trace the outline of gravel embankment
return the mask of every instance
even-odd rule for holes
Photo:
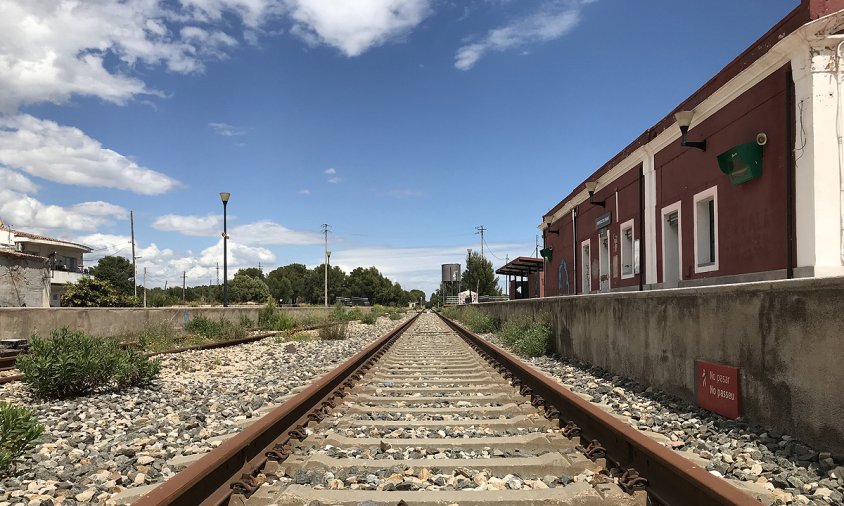
[[[173,457],[207,452],[221,443],[215,437],[239,431],[244,420],[261,415],[257,412],[262,406],[278,403],[295,388],[309,383],[327,368],[334,367],[401,322],[381,317],[375,325],[349,323],[347,339],[339,341],[278,342],[272,337],[244,345],[161,356],[162,372],[152,387],[57,401],[34,400],[23,383],[0,384],[0,399],[32,408],[46,430],[34,454],[24,460],[15,475],[0,480],[0,506],[106,502],[112,495],[128,488],[163,481],[175,473],[166,463]]]
[[[591,402],[609,405],[616,413],[631,417],[631,425],[641,430],[657,432],[669,438],[669,446],[677,450],[691,451],[710,461],[706,468],[714,475],[755,483],[769,490],[778,504],[819,505],[844,505],[844,467],[840,462],[836,463],[829,452],[817,451],[787,435],[764,429],[740,420],[730,420],[698,408],[672,395],[648,388],[636,382],[574,360],[556,357],[539,357],[527,361],[571,387],[573,391],[591,396]],[[482,337],[502,346],[496,335],[488,334]]]

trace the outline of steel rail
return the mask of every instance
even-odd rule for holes
[[[535,400],[558,410],[561,423],[572,422],[577,425],[585,441],[598,441],[607,451],[608,458],[627,468],[633,468],[648,480],[647,491],[651,500],[659,504],[675,506],[733,505],[744,506],[761,506],[760,502],[722,479],[715,476],[669,449],[661,445],[575,394],[552,378],[537,370],[503,349],[481,338],[461,325],[438,313],[443,320],[474,348],[512,374],[515,382],[528,389],[527,393]]]
[[[225,504],[232,493],[232,485],[240,481],[244,475],[252,476],[263,467],[267,460],[266,453],[273,449],[276,444],[285,440],[298,428],[303,427],[309,422],[309,415],[334,396],[348,384],[350,377],[362,368],[366,368],[376,356],[380,357],[411,324],[419,315],[413,317],[365,348],[266,415],[256,420],[253,424],[171,478],[140,498],[133,506],[181,505],[188,506]]]

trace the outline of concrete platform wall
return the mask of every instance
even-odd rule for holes
[[[482,304],[475,306],[501,320],[523,316],[551,321],[555,335],[555,347],[562,355],[571,356],[694,402],[694,360],[700,359],[741,367],[742,415],[750,420],[793,436],[813,445],[820,451],[830,451],[844,457],[844,287],[844,278],[779,281],[669,290],[562,297]]]
[[[228,308],[218,307],[123,308],[0,308],[0,339],[17,338],[26,338],[36,332],[43,335],[49,334],[54,329],[65,327],[81,330],[96,336],[125,336],[136,332],[149,322],[170,321],[176,326],[180,326],[193,317],[201,315],[213,319],[223,318],[237,322],[244,315],[257,322],[259,310],[264,306],[237,306]],[[334,308],[281,308],[281,310],[300,315],[307,314],[321,315],[329,312]]]

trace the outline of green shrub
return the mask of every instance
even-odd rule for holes
[[[548,354],[551,350],[551,329],[550,324],[523,319],[517,319],[505,322],[502,326],[501,330],[498,334],[502,341],[516,353],[525,357],[536,357]]]
[[[281,331],[293,329],[297,326],[296,322],[288,313],[284,312],[277,312],[273,320],[270,324],[269,329],[276,331]]]
[[[138,347],[147,352],[157,352],[169,350],[177,347],[181,337],[181,333],[176,330],[171,323],[163,321],[146,323],[135,337]]]
[[[10,471],[18,460],[24,455],[34,449],[37,440],[43,432],[44,426],[38,423],[36,417],[26,408],[0,401],[0,477]]]
[[[394,311],[389,313],[389,319],[395,321],[400,320],[404,317],[404,313],[402,312]]]
[[[487,333],[494,332],[497,327],[495,320],[491,317],[471,306],[466,306],[459,314],[459,320],[472,331],[476,333]]]
[[[246,329],[226,319],[212,320],[201,315],[196,315],[185,324],[185,330],[208,340],[229,340],[242,338],[246,336]]]
[[[61,295],[61,306],[82,307],[124,307],[133,305],[130,299],[117,291],[108,280],[92,277],[84,277],[75,283],[68,283]]]
[[[258,326],[263,329],[270,328],[271,323],[274,319],[277,311],[277,304],[273,298],[268,298],[266,303],[263,308],[259,311],[258,320]]]
[[[34,334],[30,340],[30,352],[18,358],[17,365],[24,376],[24,380],[36,396],[46,398],[64,398],[77,396],[100,390],[117,390],[132,386],[146,386],[159,374],[160,364],[156,361],[151,361],[133,349],[124,349],[118,340],[113,338],[96,338],[79,331],[72,331],[64,328],[52,332],[50,338],[44,338]]]
[[[361,315],[360,321],[361,323],[369,325],[377,323],[378,316],[373,310]]]
[[[325,340],[341,340],[346,338],[347,324],[345,323],[340,323],[331,325],[320,328],[318,332],[320,339]]]
[[[255,326],[255,322],[245,314],[241,314],[239,320],[239,324],[242,328],[247,330],[251,329]]]

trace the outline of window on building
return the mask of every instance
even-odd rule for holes
[[[718,270],[718,239],[717,206],[717,186],[694,195],[695,231],[695,248],[696,272],[705,272]]]
[[[634,235],[633,220],[629,220],[621,225],[620,229],[621,257],[621,279],[627,279],[633,277],[636,271],[635,264],[634,246],[635,242]]]

